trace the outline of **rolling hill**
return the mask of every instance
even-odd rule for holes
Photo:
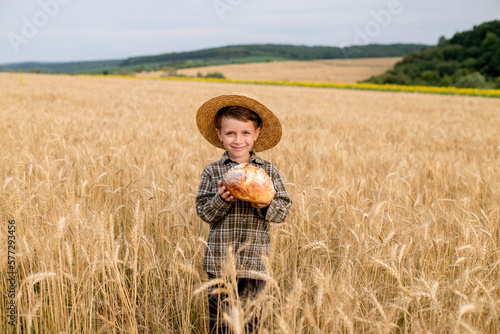
[[[418,44],[399,44],[381,45],[375,44],[360,46],[352,46],[343,48],[322,46],[307,46],[263,44],[255,45],[237,45],[220,47],[187,52],[172,53],[150,56],[133,57],[121,60],[45,63],[37,62],[8,64],[0,65],[0,72],[16,72],[61,73],[78,74],[82,73],[107,74],[129,74],[137,72],[156,70],[173,70],[181,68],[186,68],[228,64],[281,61],[327,59],[346,59],[380,57],[401,57],[407,54],[420,49],[426,45]]]

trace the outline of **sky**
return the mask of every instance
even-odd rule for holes
[[[436,44],[440,36],[451,37],[457,32],[472,29],[474,25],[500,18],[500,0],[323,0],[113,0],[0,0],[0,64],[27,61],[71,61],[121,59],[136,56],[198,50],[204,48],[243,44],[280,44],[337,46],[342,47],[350,45],[404,43]]]

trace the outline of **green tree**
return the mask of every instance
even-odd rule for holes
[[[440,80],[440,77],[438,72],[434,70],[427,70],[423,72],[422,71],[421,78],[423,79],[429,83],[429,84],[434,85],[438,84]]]
[[[451,77],[447,75],[445,75],[441,80],[441,86],[447,86],[445,87],[451,86],[453,85],[453,81]]]
[[[210,72],[212,73],[207,73],[205,76],[205,78],[214,78],[225,79],[225,77],[222,73],[218,72]]]
[[[457,82],[455,86],[459,88],[486,88],[487,84],[485,78],[479,72],[475,72],[471,74],[464,77]]]
[[[438,46],[442,47],[446,45],[447,45],[448,41],[447,40],[444,36],[441,36],[438,41]]]
[[[485,74],[490,77],[496,77],[500,72],[500,41],[497,35],[492,32],[487,32],[486,36],[481,45],[482,53],[478,60],[479,70]]]
[[[483,51],[494,51],[497,49],[500,42],[498,36],[494,33],[492,32],[488,32],[486,36],[481,45]]]
[[[489,68],[491,77],[495,77],[500,76],[500,46],[493,55],[491,60]]]
[[[443,53],[445,61],[446,60],[461,60],[465,58],[466,56],[465,50],[463,46],[459,45],[448,45],[443,48]]]
[[[458,65],[458,63],[454,61],[449,61],[447,62],[441,62],[436,65],[436,68],[441,76],[448,75],[452,75],[455,71]]]

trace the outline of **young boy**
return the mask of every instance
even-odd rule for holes
[[[275,115],[255,97],[247,93],[240,92],[218,96],[204,103],[199,109],[196,116],[198,128],[205,139],[218,148],[226,149],[221,159],[210,164],[203,170],[196,198],[196,208],[198,216],[210,225],[207,245],[203,262],[203,267],[210,279],[222,277],[224,263],[227,259],[228,250],[232,250],[236,261],[236,270],[238,282],[238,294],[242,300],[255,298],[265,285],[265,281],[254,274],[267,273],[262,257],[270,255],[270,232],[269,222],[283,223],[292,205],[291,199],[279,172],[273,164],[260,158],[254,153],[274,147],[281,140],[281,124]],[[263,204],[251,203],[234,199],[222,184],[223,175],[231,168],[241,163],[250,163],[264,170],[272,179],[276,192],[275,197],[268,203]],[[228,327],[222,320],[222,312],[231,312],[227,308],[226,295],[220,292],[216,294],[209,293],[210,333],[228,333]],[[247,332],[253,332],[258,326],[258,317],[253,317],[246,326]],[[208,292],[214,291],[217,287]]]

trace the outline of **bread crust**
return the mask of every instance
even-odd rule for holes
[[[249,163],[235,166],[226,172],[223,178],[222,183],[234,198],[254,203],[263,204],[269,203],[274,197],[276,193],[272,180],[264,170]]]

